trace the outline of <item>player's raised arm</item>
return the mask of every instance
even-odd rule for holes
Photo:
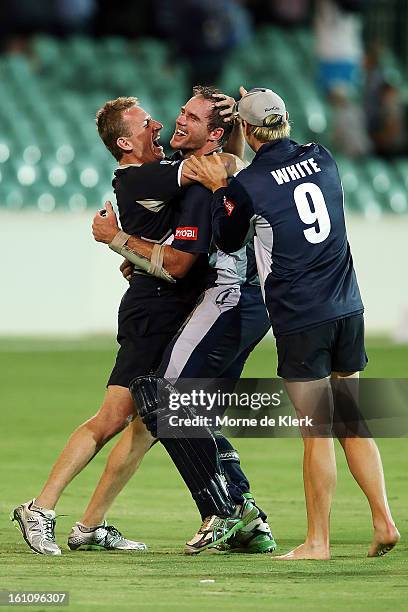
[[[121,178],[128,192],[134,194],[136,200],[147,199],[158,199],[166,201],[175,196],[180,192],[180,188],[193,184],[195,180],[191,178],[191,165],[189,159],[178,161],[165,160],[146,163],[140,166],[119,168],[115,174],[121,174]],[[220,157],[226,169],[227,175],[231,177],[242,169],[244,165],[240,158],[233,154],[227,153],[221,153]]]
[[[233,179],[227,187],[221,187],[214,192],[212,207],[213,233],[214,240],[217,246],[226,253],[231,253],[236,251],[244,245],[245,245],[251,234],[251,220],[254,214],[253,206],[248,196],[245,191],[237,180]]]
[[[221,109],[219,114],[224,117],[225,123],[233,122],[233,129],[224,147],[224,152],[234,154],[242,160],[244,159],[245,143],[241,120],[237,111],[237,105],[234,98],[221,93],[222,94],[213,94],[213,97],[217,100],[215,104],[216,107]],[[247,93],[247,91],[242,85],[239,90],[241,97]]]

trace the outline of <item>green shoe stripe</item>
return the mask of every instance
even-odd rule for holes
[[[200,552],[209,548],[210,548],[214,547],[228,539],[240,529],[244,526],[244,522],[241,520],[234,525],[220,538],[200,548],[197,552]]]
[[[241,529],[248,524],[258,516],[258,511],[256,507],[253,507],[247,515],[240,520],[229,530],[220,538],[215,541],[208,544],[199,550],[205,550],[205,549],[214,547],[228,539],[240,529]]]
[[[248,525],[251,522],[255,519],[258,518],[259,514],[258,509],[254,506],[242,520],[244,526]]]

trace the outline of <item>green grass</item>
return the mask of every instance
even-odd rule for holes
[[[115,347],[105,339],[66,341],[0,340],[1,443],[0,452],[1,480],[0,515],[0,590],[69,590],[71,600],[69,610],[125,611],[130,610],[295,610],[381,610],[404,609],[408,594],[407,546],[404,537],[407,530],[408,489],[406,484],[408,439],[380,440],[392,509],[403,536],[402,545],[381,560],[364,558],[371,535],[368,506],[348,473],[342,454],[338,453],[338,487],[332,515],[332,560],[328,562],[277,563],[267,556],[229,555],[204,555],[190,559],[181,554],[182,544],[198,527],[196,511],[174,468],[158,444],[147,456],[139,472],[117,500],[108,518],[130,537],[147,541],[150,551],[146,554],[71,552],[66,548],[66,537],[74,521],[78,520],[103,467],[109,448],[105,448],[64,493],[58,508],[57,538],[63,549],[62,558],[50,558],[32,555],[8,519],[9,509],[37,494],[51,465],[72,429],[95,411],[103,395],[105,380],[111,368]],[[297,439],[236,440],[245,469],[250,476],[258,501],[269,513],[270,521],[282,552],[301,542],[306,532],[301,470],[301,441]],[[368,345],[370,361],[367,376],[406,377],[408,372],[408,346],[395,346],[384,340],[372,340]],[[276,371],[273,344],[264,342],[247,364],[246,375],[264,377]],[[200,583],[206,579],[214,579],[215,583]]]

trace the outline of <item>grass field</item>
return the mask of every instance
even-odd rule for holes
[[[327,562],[275,562],[266,555],[202,555],[196,558],[185,557],[181,552],[183,542],[196,530],[199,521],[192,503],[172,465],[158,444],[148,455],[140,471],[114,504],[109,520],[130,537],[147,541],[150,552],[141,554],[82,552],[69,552],[65,540],[73,523],[78,520],[101,471],[110,446],[104,449],[66,491],[58,508],[57,539],[63,549],[63,556],[54,558],[33,555],[8,519],[9,509],[37,494],[51,465],[72,429],[95,411],[103,395],[104,383],[111,367],[115,346],[104,338],[84,341],[50,341],[0,340],[1,438],[0,458],[1,474],[0,521],[0,590],[69,590],[71,610],[125,611],[130,610],[308,610],[394,610],[407,608],[408,595],[407,530],[408,489],[407,485],[408,439],[380,440],[392,509],[403,537],[400,546],[384,558],[372,559],[364,558],[371,535],[368,506],[347,471],[342,454],[338,453],[338,487],[332,517],[332,560]],[[236,441],[259,503],[266,509],[281,552],[301,542],[306,531],[301,471],[302,443],[296,439],[245,440]],[[372,340],[368,345],[370,361],[367,377],[408,377],[408,346],[395,346],[385,340]],[[247,365],[246,376],[267,377],[276,370],[273,345],[266,341],[255,353]],[[210,578],[213,583],[201,583]]]

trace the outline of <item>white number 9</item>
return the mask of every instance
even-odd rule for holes
[[[320,188],[315,183],[304,183],[297,186],[294,191],[294,199],[300,218],[305,225],[314,225],[317,221],[318,227],[311,227],[304,230],[305,239],[314,245],[323,242],[329,235],[331,228],[331,223],[324,197]],[[314,213],[311,209],[308,198],[309,194],[314,208]]]

